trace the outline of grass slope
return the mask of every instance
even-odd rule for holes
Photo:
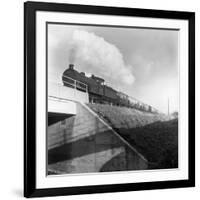
[[[178,119],[168,121],[164,122],[157,122],[141,127],[139,127],[131,129],[121,129],[115,130],[132,145],[142,154],[146,157],[149,162],[150,163],[149,168],[155,169],[172,168],[177,168],[178,166]]]
[[[149,168],[153,169],[174,168],[178,167],[178,119],[167,121],[167,117],[161,114],[153,114],[129,108],[97,104],[89,104],[88,106],[94,111],[102,118],[108,123],[125,139],[139,151],[149,162]]]

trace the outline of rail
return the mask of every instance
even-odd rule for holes
[[[78,89],[87,93],[88,93],[88,85],[84,83],[74,79],[65,75],[61,76],[63,77],[63,83],[69,86],[70,87],[77,89]]]
[[[74,100],[69,99],[55,96],[49,95],[48,98],[49,99],[53,101],[57,101],[65,103],[68,103],[68,101],[74,102]]]

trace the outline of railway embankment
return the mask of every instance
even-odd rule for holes
[[[122,107],[114,106],[99,104],[88,104],[89,107],[95,112],[104,120],[123,138],[140,153],[147,159],[149,164],[148,168],[154,169],[169,168],[178,168],[178,119],[169,120],[169,119],[166,115],[157,113],[151,113],[145,112],[131,108]]]

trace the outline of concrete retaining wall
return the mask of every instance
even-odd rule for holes
[[[106,171],[136,170],[147,169],[148,165],[147,161],[139,154],[134,149],[129,146],[106,124],[88,108],[78,103],[76,109],[77,113],[76,116],[71,117],[61,122],[59,122],[48,127],[48,169],[52,171],[56,171],[59,173],[80,173]]]

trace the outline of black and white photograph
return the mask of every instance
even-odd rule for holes
[[[47,92],[48,96],[47,101],[47,153],[46,170],[47,176],[88,173],[119,173],[126,171],[151,170],[178,170],[179,166],[179,38],[179,31],[174,29],[116,26],[85,24],[59,23],[47,22],[46,27]]]
[[[195,183],[195,58],[195,14],[191,12],[135,8],[84,5],[38,2],[26,2],[24,24],[25,29],[24,44],[24,85],[25,91],[24,120],[24,196],[33,197],[86,194],[186,187],[193,187]]]

